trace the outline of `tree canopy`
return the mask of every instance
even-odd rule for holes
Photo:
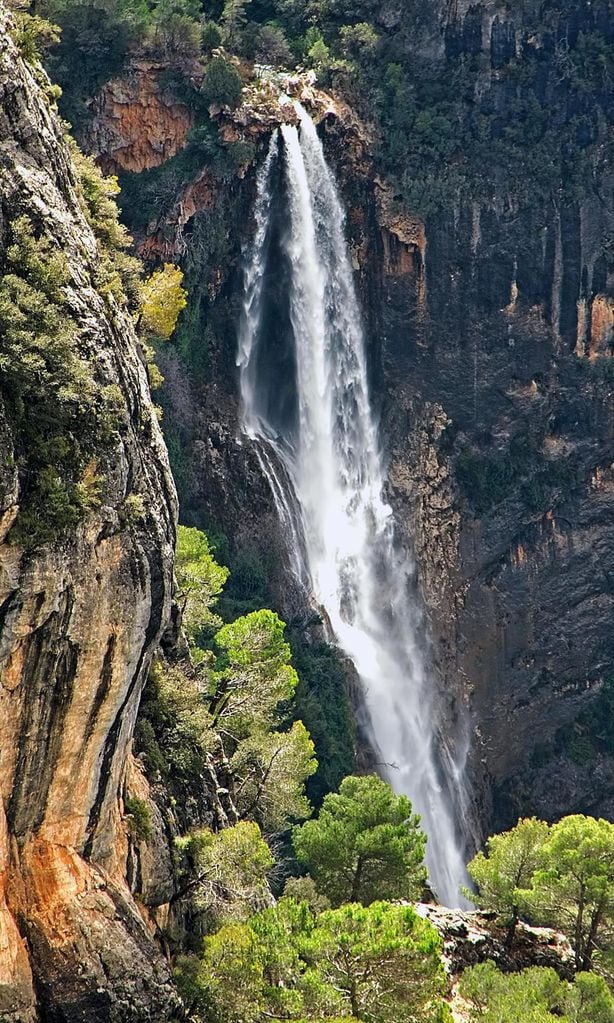
[[[552,968],[534,967],[510,974],[501,973],[490,960],[465,970],[460,980],[459,991],[462,997],[470,1006],[470,1021],[485,1023],[614,1023],[614,1002],[603,979],[591,973],[579,973],[573,983],[561,980]]]
[[[534,818],[520,820],[510,831],[491,837],[487,840],[485,853],[480,851],[468,865],[468,872],[478,888],[475,893],[466,893],[480,908],[498,913],[508,926],[507,945],[511,945],[524,897],[523,892],[530,886],[533,875],[540,863],[540,854],[549,830],[547,824]]]
[[[595,955],[604,944],[611,945],[614,920],[614,823],[581,815],[566,816],[551,827],[543,847],[541,868],[533,875],[529,906],[535,918],[562,930],[572,941],[578,969],[590,969]]]
[[[329,793],[324,800],[318,817],[293,830],[293,844],[298,861],[308,869],[318,888],[335,907],[345,902],[360,901],[367,906],[376,899],[414,898],[420,895],[426,879],[426,873],[423,863],[426,838],[419,828],[419,817],[413,814],[410,800],[405,796],[396,796],[388,784],[374,774],[362,777],[350,776],[342,781],[338,793]]]
[[[411,907],[374,903],[369,908],[353,903],[315,916],[306,904],[283,898],[275,907],[254,915],[246,926],[227,926],[205,940],[205,949],[199,976],[202,996],[218,1023],[254,1023],[261,1020],[363,1020],[375,1023],[439,1023],[448,1018],[442,998],[447,984],[440,957],[441,940],[432,925],[419,917]]]
[[[487,854],[479,853],[469,864],[468,869],[477,886],[476,903],[499,914],[510,926],[510,941],[519,916],[561,930],[569,939],[574,949],[577,969],[589,970],[597,953],[611,950],[614,936],[614,823],[578,814],[565,817],[553,825],[533,819],[521,820],[512,830],[487,840]]]

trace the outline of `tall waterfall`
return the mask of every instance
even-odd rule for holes
[[[379,761],[378,769],[398,792],[408,793],[428,835],[427,860],[431,881],[441,902],[460,905],[459,885],[465,878],[463,855],[455,823],[464,808],[463,752],[454,760],[438,732],[438,707],[421,658],[420,615],[410,588],[412,565],[395,543],[392,511],[384,498],[384,475],[375,421],[370,406],[362,322],[346,245],[344,212],[313,121],[297,103],[301,129],[286,124],[281,128],[282,146],[276,132],[258,178],[255,211],[255,231],[246,266],[244,303],[237,362],[240,368],[244,431],[254,442],[296,560],[296,572],[326,612],[337,642],[353,662],[361,681],[372,742]],[[258,354],[265,341],[265,289],[275,188],[285,206],[281,243],[288,268],[288,304],[294,352],[296,399],[295,422],[285,428],[271,421]]]

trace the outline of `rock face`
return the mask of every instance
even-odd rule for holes
[[[86,139],[87,149],[98,157],[104,173],[115,174],[119,171],[141,172],[158,166],[175,156],[184,146],[193,118],[188,106],[164,88],[162,72],[171,70],[167,63],[141,59],[133,62],[129,70],[121,78],[113,79],[91,104],[92,120]],[[197,74],[197,69],[181,63],[181,74]]]
[[[611,814],[612,756],[601,745],[575,748],[573,735],[582,736],[582,715],[598,707],[614,665],[611,619],[614,566],[612,444],[613,279],[607,251],[612,212],[607,175],[597,189],[564,190],[546,205],[506,190],[468,202],[451,199],[448,209],[422,219],[401,207],[393,188],[375,174],[370,137],[344,105],[317,91],[302,97],[316,117],[345,195],[349,234],[368,333],[371,377],[389,466],[389,494],[407,543],[414,551],[431,625],[434,679],[450,722],[465,717],[471,737],[470,772],[484,830],[511,824],[521,812],[553,817],[573,811]],[[235,351],[242,240],[248,235],[255,174],[247,164],[222,181],[204,161],[139,240],[143,253],[182,260],[192,287],[191,338],[180,357],[167,353],[166,425],[175,450],[186,517],[232,536],[240,546],[270,550],[274,518],[266,486],[250,453],[238,441]],[[541,47],[498,0],[437,6],[442,31],[423,37],[424,60],[478,56],[484,67],[478,86],[502,112],[518,98],[500,70],[526,45]],[[260,158],[276,121],[287,117],[256,89],[237,113],[215,112],[226,140],[250,140]],[[386,26],[398,24],[399,6],[384,4],[378,17]],[[588,5],[574,17],[573,32],[593,25]],[[282,608],[288,591],[282,582],[275,587]]]
[[[130,316],[95,288],[99,252],[78,198],[75,175],[59,121],[42,89],[11,43],[7,13],[0,10],[0,251],[3,261],[6,232],[15,216],[26,214],[62,252],[69,272],[64,301],[78,327],[78,345],[93,378],[117,394],[122,422],[105,457],[100,506],[62,539],[26,552],[6,537],[22,498],[14,463],[12,425],[3,414],[5,395],[0,391],[2,510],[0,560],[0,1017],[13,1021],[157,1021],[169,1018],[176,999],[167,968],[124,879],[120,794],[142,685],[152,653],[169,620],[176,507],[175,490]]]
[[[567,939],[560,933],[549,928],[530,926],[522,923],[518,924],[511,949],[505,948],[505,928],[498,926],[492,914],[476,911],[472,912],[447,909],[443,907],[420,903],[416,908],[419,915],[429,920],[440,933],[444,944],[443,955],[446,968],[451,977],[457,977],[467,968],[489,960],[493,962],[504,972],[515,972],[530,967],[546,967],[554,969],[562,979],[573,980],[575,973],[574,953]]]

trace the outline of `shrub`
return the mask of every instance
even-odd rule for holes
[[[202,48],[205,53],[209,53],[220,46],[222,42],[222,31],[215,21],[208,20],[204,22],[201,31],[201,42]]]
[[[128,827],[130,832],[133,837],[140,841],[147,841],[151,838],[152,832],[152,821],[151,808],[145,800],[138,797],[127,797],[124,802],[124,813],[128,823]]]
[[[240,76],[234,64],[225,57],[219,56],[212,59],[207,66],[201,87],[201,95],[207,105],[215,104],[229,107],[233,109],[240,105],[242,94],[242,84]]]
[[[30,63],[36,63],[40,62],[42,55],[60,41],[61,28],[44,18],[22,11],[15,13],[16,29],[14,36],[14,40],[24,60]]]

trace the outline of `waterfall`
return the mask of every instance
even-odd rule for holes
[[[244,432],[254,441],[295,559],[295,572],[325,611],[337,643],[352,660],[361,681],[372,744],[378,757],[378,769],[397,791],[409,795],[427,834],[427,861],[431,882],[440,900],[449,905],[462,904],[458,886],[465,880],[464,860],[455,822],[464,811],[463,760],[466,748],[453,756],[440,735],[437,700],[424,668],[421,616],[411,586],[412,564],[395,542],[392,512],[384,497],[384,474],[376,426],[370,405],[362,321],[346,244],[344,212],[313,121],[297,103],[300,126],[283,125],[280,138],[275,133],[258,177],[255,210],[255,232],[246,262],[244,302],[237,361],[240,369]],[[261,391],[265,383],[257,358],[263,344],[268,236],[274,192],[272,173],[283,153],[284,228],[281,243],[289,274],[288,303],[295,363],[296,421],[284,430],[270,421]]]

